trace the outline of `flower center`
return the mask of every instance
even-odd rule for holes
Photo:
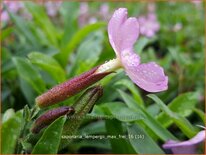
[[[122,66],[121,62],[119,58],[115,58],[117,59],[113,59],[107,62],[106,62],[99,67],[95,72],[96,73],[101,73],[115,71],[117,69],[122,67]]]

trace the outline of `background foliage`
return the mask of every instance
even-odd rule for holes
[[[172,2],[162,2],[156,3],[156,11],[158,19],[160,23],[160,31],[152,38],[140,37],[135,46],[136,53],[140,54],[143,62],[155,61],[163,66],[169,78],[169,89],[164,92],[156,94],[150,94],[140,89],[130,81],[128,77],[120,70],[115,74],[110,75],[99,82],[104,88],[104,95],[94,107],[92,111],[88,116],[106,117],[114,119],[86,119],[77,132],[77,134],[86,135],[119,135],[129,134],[144,135],[144,140],[126,139],[78,139],[74,140],[64,149],[58,151],[63,126],[65,122],[65,116],[58,119],[39,135],[34,136],[30,142],[24,140],[30,136],[29,130],[30,126],[36,117],[34,106],[35,104],[34,99],[39,95],[53,86],[107,61],[115,56],[113,51],[109,43],[107,33],[107,21],[99,19],[93,24],[85,23],[84,27],[79,27],[78,22],[80,2],[63,2],[55,17],[48,16],[45,9],[42,5],[25,1],[25,8],[33,18],[29,20],[11,12],[9,14],[11,20],[7,23],[2,23],[1,27],[2,59],[1,63],[2,85],[2,138],[4,143],[2,145],[2,153],[18,153],[21,146],[25,152],[42,153],[137,153],[165,153],[161,145],[170,139],[178,140],[182,141],[192,137],[200,130],[196,125],[204,125],[204,61],[205,57],[204,52],[204,11],[202,5],[199,9],[194,3]],[[127,7],[130,16],[137,16],[147,13],[147,3],[108,3],[111,15],[117,7]],[[89,11],[94,16],[99,10],[101,3],[93,2],[89,2]],[[79,94],[57,105],[50,107],[51,108],[57,107],[63,105],[72,105],[79,96]],[[174,32],[174,26],[180,22],[182,26],[180,30]],[[54,138],[50,138],[52,134],[57,134]],[[55,128],[58,132],[53,133]],[[48,109],[43,109],[41,113]]]

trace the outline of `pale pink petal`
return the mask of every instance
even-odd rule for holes
[[[1,17],[1,21],[6,22],[10,19],[8,13],[9,12],[3,11],[2,10]]]
[[[203,142],[205,139],[205,131],[203,131],[205,130],[201,131],[195,136],[191,139],[186,141],[181,142],[172,140],[167,141],[163,146],[163,148],[167,149],[171,149],[174,154],[193,154],[197,153],[196,150],[196,148],[198,144]]]
[[[121,8],[116,11],[109,22],[108,26],[108,30],[109,40],[111,45],[115,51],[116,55],[119,56],[122,51],[127,50],[132,50],[133,48],[133,46],[137,39],[139,35],[139,26],[138,22],[136,18],[128,18],[127,20],[127,9],[123,8]]]
[[[124,68],[126,69],[124,70],[128,70],[129,68],[133,68],[137,67],[140,63],[140,57],[135,53],[131,50],[125,50],[121,52],[121,56],[120,58]]]
[[[123,8],[119,8],[119,9],[115,11],[113,15],[108,24],[108,34],[110,43],[114,50],[117,55],[118,55],[119,49],[120,51],[119,46],[120,46],[119,39],[121,37],[120,30],[122,25],[125,21],[127,18],[127,9]]]
[[[165,76],[163,68],[158,65],[154,62],[152,62],[145,64],[141,64],[137,66],[136,65],[128,67],[124,60],[122,60],[125,70],[127,74],[131,79],[134,83],[135,83],[141,88],[149,92],[158,92],[162,91],[167,90],[168,86],[168,78],[169,77]],[[122,59],[124,59],[123,57]]]
[[[120,31],[121,35],[122,36],[120,36],[122,40],[121,39],[120,46],[120,50],[119,52],[127,50],[132,50],[133,48],[133,46],[137,40],[137,39],[139,35],[139,24],[136,18],[128,18],[124,23],[122,26]]]

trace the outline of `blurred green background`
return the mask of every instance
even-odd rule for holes
[[[162,148],[162,144],[170,139],[174,139],[182,141],[192,137],[202,129],[195,125],[204,125],[205,118],[204,117],[204,89],[205,85],[204,80],[205,76],[204,69],[205,26],[204,7],[203,3],[198,4],[190,2],[157,2],[152,4],[147,2],[136,2],[130,3],[112,2],[108,3],[92,2],[85,3],[75,2],[51,2],[47,4],[41,1],[37,3],[27,2],[16,2],[15,6],[17,7],[17,3],[22,3],[16,11],[12,11],[8,3],[4,2],[2,10],[1,23],[1,58],[2,92],[1,96],[2,132],[3,143],[2,146],[2,153],[18,153],[16,146],[25,121],[25,110],[22,110],[27,104],[31,110],[35,104],[34,100],[39,95],[55,85],[65,81],[86,71],[115,57],[115,54],[108,41],[107,26],[108,21],[115,10],[120,7],[124,7],[128,9],[129,16],[139,17],[145,15],[152,10],[157,17],[160,28],[153,37],[149,38],[144,36],[140,36],[135,45],[135,50],[141,57],[142,62],[154,61],[161,65],[164,69],[169,78],[169,86],[167,91],[147,96],[148,93],[140,89],[126,76],[122,70],[118,70],[117,73],[110,75],[99,82],[104,87],[104,95],[94,107],[89,116],[106,116],[115,118],[113,119],[89,119],[84,121],[77,133],[85,135],[132,134],[141,134],[145,135],[145,140],[140,142],[130,139],[118,139],[75,140],[69,144],[67,148],[54,153],[163,153],[167,151]],[[79,95],[73,97],[49,108],[58,107],[62,105],[72,105],[77,99]],[[21,143],[24,152],[30,152],[36,143]],[[29,124],[24,133],[23,139],[29,132]],[[197,149],[200,153],[203,149]],[[37,141],[40,137],[37,136]],[[138,116],[134,118],[130,117]]]

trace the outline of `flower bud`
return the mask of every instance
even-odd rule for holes
[[[45,107],[52,105],[56,103],[64,100],[74,95],[75,95],[86,88],[100,80],[112,72],[108,72],[96,73],[96,70],[100,67],[98,66],[89,71],[82,74],[76,77],[65,82],[54,87],[43,94],[37,97],[36,100],[37,105],[42,108]]]
[[[51,110],[48,111],[42,115],[38,118],[37,119],[33,125],[31,131],[33,133],[39,133],[41,129],[45,128],[46,127],[52,123],[54,121],[61,116],[66,115],[70,115],[74,114],[75,111],[73,107],[65,106]]]

